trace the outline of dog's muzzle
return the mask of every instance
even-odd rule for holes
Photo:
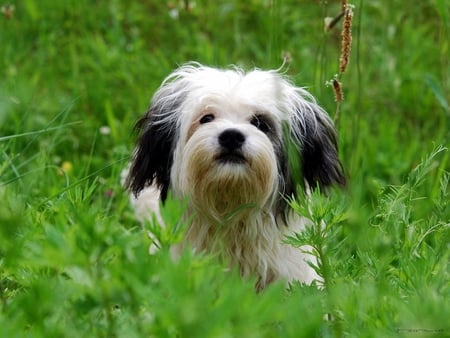
[[[218,139],[221,149],[219,154],[215,159],[221,163],[227,163],[242,164],[247,161],[245,157],[242,152],[242,147],[246,140],[245,135],[240,131],[236,129],[226,129],[219,135]]]

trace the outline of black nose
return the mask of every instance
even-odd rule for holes
[[[219,144],[224,148],[230,151],[236,150],[240,148],[243,144],[245,141],[245,137],[243,133],[236,129],[228,129],[224,131],[219,135]]]

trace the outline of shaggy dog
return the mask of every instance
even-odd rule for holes
[[[247,73],[236,67],[229,69],[210,68],[196,63],[189,63],[176,70],[166,78],[155,94],[147,112],[137,124],[140,135],[125,185],[132,191],[132,203],[141,221],[153,212],[158,216],[159,199],[164,204],[170,189],[175,199],[187,200],[187,218],[189,222],[183,241],[172,250],[176,254],[186,246],[214,254],[238,268],[243,276],[254,276],[258,279],[257,288],[261,289],[274,280],[280,278],[308,283],[320,279],[310,264],[316,264],[315,257],[309,254],[310,247],[295,248],[283,242],[286,236],[303,230],[307,220],[290,210],[288,199],[305,196],[300,193],[318,187],[323,189],[335,183],[343,185],[345,181],[337,152],[336,134],[331,120],[308,92],[295,86],[277,71],[253,70]]]

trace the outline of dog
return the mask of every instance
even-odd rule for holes
[[[139,135],[125,185],[132,194],[132,203],[141,221],[155,213],[160,223],[159,200],[164,204],[170,190],[174,199],[187,200],[186,217],[189,221],[183,240],[172,249],[175,256],[188,246],[199,252],[208,252],[238,268],[243,277],[256,277],[258,291],[280,278],[309,284],[322,281],[313,267],[317,262],[309,246],[296,248],[284,242],[286,236],[303,230],[308,220],[294,212],[289,205],[289,199],[306,198],[305,190],[320,188],[322,192],[332,185],[345,185],[345,179],[339,158],[335,129],[330,118],[305,89],[297,87],[277,69],[267,71],[256,69],[247,72],[238,67],[219,69],[190,62],[177,69],[166,78],[154,95],[147,112],[136,124]]]

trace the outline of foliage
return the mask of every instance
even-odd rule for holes
[[[23,0],[1,5],[0,28],[0,288],[0,337],[102,336],[208,337],[417,336],[444,336],[450,333],[449,246],[449,116],[449,67],[448,60],[450,20],[445,0],[428,0],[405,6],[402,2],[354,1],[353,49],[347,71],[340,77],[345,95],[340,105],[339,130],[340,149],[349,182],[347,188],[292,201],[293,208],[312,219],[309,230],[285,240],[296,246],[308,242],[321,259],[317,270],[326,279],[322,289],[295,284],[286,289],[283,282],[275,283],[259,294],[254,291],[255,280],[244,280],[208,255],[194,255],[187,250],[176,263],[171,259],[168,247],[180,237],[178,221],[184,207],[170,200],[162,215],[171,227],[157,234],[162,248],[149,256],[150,240],[129,209],[128,198],[120,184],[120,173],[127,163],[134,144],[133,126],[162,79],[177,65],[189,60],[220,66],[236,63],[245,67],[279,68],[284,54],[291,58],[285,72],[311,91],[332,115],[336,108],[332,91],[324,84],[338,71],[340,44],[339,27],[323,33],[323,18],[338,13],[341,1],[176,1],[80,1]]]

